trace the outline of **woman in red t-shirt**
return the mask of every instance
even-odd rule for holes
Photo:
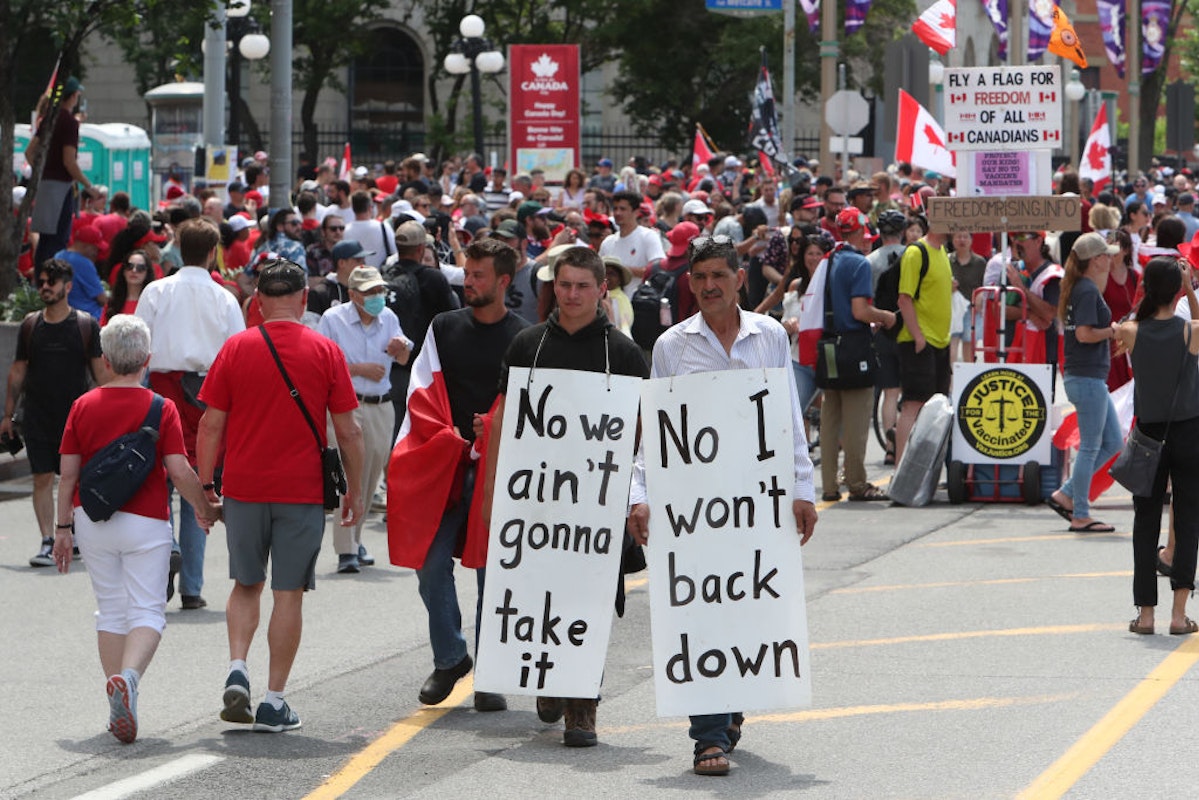
[[[149,256],[144,250],[138,249],[129,253],[123,261],[112,285],[112,290],[101,320],[101,327],[106,326],[110,320],[118,314],[133,314],[144,286],[154,279],[154,274]]]
[[[150,354],[150,333],[145,321],[130,315],[115,315],[100,333],[104,359],[113,377],[106,385],[80,396],[71,407],[62,440],[56,534],[52,553],[61,574],[68,572],[76,544],[85,558],[97,603],[96,625],[99,653],[110,706],[109,732],[126,744],[137,736],[137,685],[157,649],[165,623],[166,587],[172,542],[166,481],[168,476],[184,498],[194,506],[202,526],[209,527],[220,515],[220,506],[209,503],[194,471],[189,467],[178,411],[171,400],[163,400],[155,468],[133,497],[107,521],[94,522],[81,510],[77,488],[81,466],[112,440],[140,428],[145,420],[155,394],[140,385]]]

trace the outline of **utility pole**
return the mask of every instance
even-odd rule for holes
[[[839,58],[839,45],[836,26],[837,16],[837,3],[833,0],[823,0],[822,9],[820,53],[821,59],[821,118],[820,168],[828,175],[834,175],[836,171],[830,146],[832,132],[824,117],[823,109],[836,90],[837,63]]]
[[[794,157],[796,127],[795,122],[795,70],[796,0],[784,0],[784,42],[783,65],[783,131],[784,153]]]
[[[1142,70],[1141,5],[1140,0],[1132,0],[1129,6],[1127,21],[1127,43],[1126,58],[1129,132],[1127,154],[1127,176],[1129,180],[1134,179],[1139,169],[1140,125],[1140,103]]]

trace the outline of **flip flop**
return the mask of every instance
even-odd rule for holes
[[[1045,499],[1045,504],[1052,510],[1068,522],[1073,522],[1073,515],[1071,510],[1064,507],[1062,504],[1055,500],[1051,496]]]
[[[1070,526],[1069,531],[1077,533],[1110,533],[1115,532],[1114,526],[1095,520],[1082,527],[1076,527]]]
[[[1157,573],[1164,577],[1171,577],[1172,565],[1166,562],[1161,558],[1161,553],[1167,548],[1164,546],[1159,546],[1157,553],[1156,564]]]

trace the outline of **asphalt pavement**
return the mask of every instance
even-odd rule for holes
[[[804,552],[813,680],[813,708],[751,715],[727,778],[694,777],[685,719],[655,717],[645,574],[629,576],[629,612],[614,623],[595,748],[575,751],[561,746],[561,726],[538,722],[531,698],[511,697],[508,712],[481,714],[471,709],[469,677],[445,705],[422,710],[416,695],[432,664],[413,571],[386,566],[385,527],[376,514],[364,538],[380,563],[355,576],[337,576],[331,546],[319,558],[317,591],[306,596],[304,637],[287,695],[305,726],[287,734],[256,734],[217,719],[227,662],[223,605],[229,586],[223,527],[213,530],[206,562],[208,609],[184,612],[173,601],[162,646],[142,683],[139,740],[125,747],[106,733],[107,705],[92,625],[94,604],[84,562],[65,576],[27,565],[38,544],[31,505],[18,480],[1,485],[0,601],[7,610],[0,627],[9,655],[0,661],[8,728],[0,764],[0,798],[320,798],[571,797],[1002,798],[1016,797],[1143,798],[1194,796],[1199,774],[1188,723],[1199,698],[1194,669],[1199,639],[1168,636],[1168,584],[1163,580],[1156,636],[1131,635],[1131,499],[1117,487],[1096,503],[1094,515],[1116,525],[1116,534],[1074,535],[1048,508],[1003,504],[948,505],[943,489],[930,507],[910,510],[883,503],[822,503],[820,524]],[[248,659],[256,703],[265,685],[265,628]],[[462,608],[474,609],[474,577],[460,571]],[[872,441],[869,462],[872,477],[885,482],[889,473]]]

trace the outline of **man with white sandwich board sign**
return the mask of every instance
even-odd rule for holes
[[[640,551],[624,533],[635,444],[640,385],[649,372],[639,345],[613,327],[601,305],[606,293],[606,266],[588,246],[568,247],[552,261],[557,308],[545,322],[518,333],[507,349],[491,437],[484,515],[491,533],[475,685],[486,691],[537,695],[538,718],[550,724],[565,716],[564,745],[574,747],[595,746],[596,709],[610,632],[613,598],[623,612],[622,569],[644,568]]]
[[[690,244],[690,275],[701,313],[667,330],[654,346],[651,378],[642,389],[642,444],[634,470],[629,527],[635,540],[649,544],[650,593],[656,697],[660,716],[690,714],[696,775],[727,775],[729,754],[740,738],[744,710],[810,705],[808,641],[800,546],[810,538],[817,520],[812,473],[785,332],[772,318],[740,310],[736,299],[745,276],[731,242],[707,236]]]

